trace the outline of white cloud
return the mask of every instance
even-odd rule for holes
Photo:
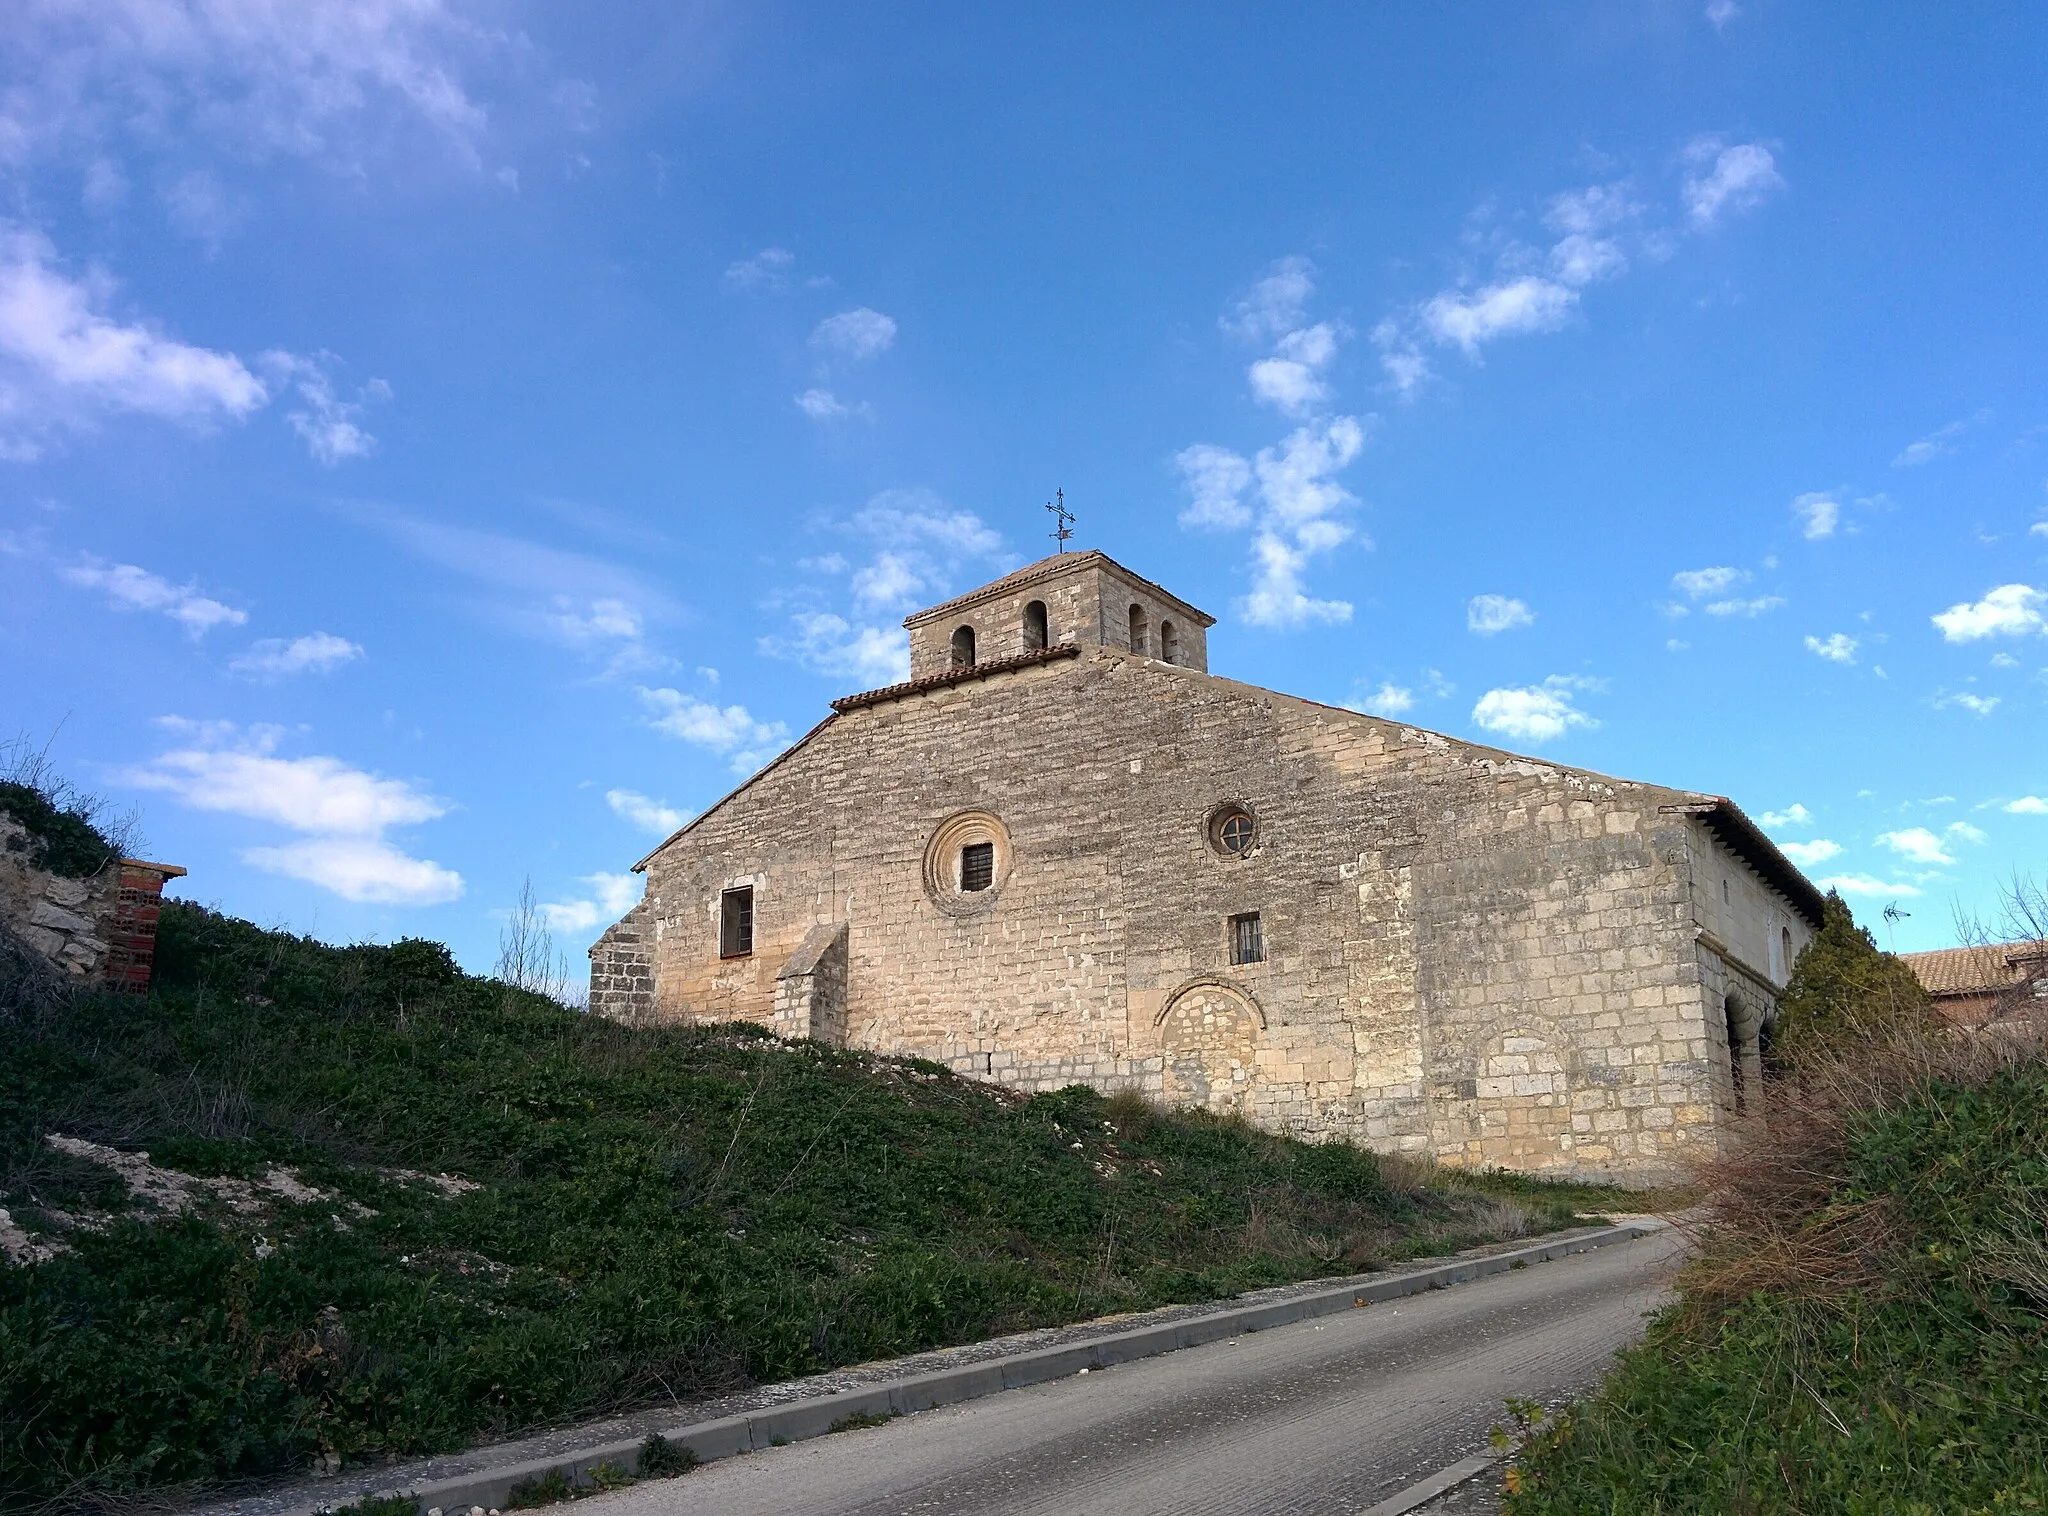
[[[1575,234],[1561,239],[1551,250],[1549,261],[1551,273],[1564,285],[1578,287],[1625,272],[1629,264],[1618,241]]]
[[[852,578],[852,588],[856,604],[868,609],[913,608],[929,587],[928,568],[913,555],[885,550],[878,553],[870,563],[855,571]]]
[[[1386,681],[1372,694],[1357,702],[1352,708],[1383,718],[1397,717],[1411,710],[1415,703],[1413,690]]]
[[[690,819],[692,813],[669,806],[666,802],[653,799],[636,791],[621,788],[606,790],[606,801],[613,812],[634,826],[651,834],[664,837],[676,831]]]
[[[57,423],[83,424],[97,411],[128,411],[197,426],[244,416],[267,403],[266,385],[233,354],[182,343],[141,322],[124,323],[106,312],[113,285],[102,275],[74,281],[54,267],[56,253],[49,241],[37,232],[0,226],[0,420],[14,436],[0,438],[6,455],[27,459],[41,452],[40,434]]]
[[[1302,325],[1307,304],[1314,292],[1314,267],[1307,258],[1292,256],[1277,260],[1257,283],[1220,319],[1224,329],[1243,340],[1253,342],[1276,339]]]
[[[907,633],[900,627],[856,626],[843,617],[826,611],[794,615],[790,634],[760,639],[759,648],[766,655],[791,660],[817,673],[831,677],[857,679],[865,687],[880,687],[907,681],[911,675]]]
[[[381,379],[371,379],[351,401],[337,397],[327,366],[336,360],[325,352],[310,360],[282,352],[265,353],[264,362],[298,395],[300,405],[286,413],[286,421],[307,445],[315,460],[327,466],[372,454],[377,440],[359,422],[369,402],[390,400],[391,386]]]
[[[1458,345],[1469,356],[1476,356],[1480,345],[1501,336],[1550,331],[1562,327],[1579,298],[1571,288],[1536,276],[1525,275],[1469,293],[1445,291],[1424,304],[1421,314],[1427,330],[1441,342]]]
[[[1002,537],[972,513],[948,509],[935,495],[924,490],[890,490],[877,495],[850,519],[854,529],[879,541],[899,545],[921,543],[954,557],[987,557],[1001,550]]]
[[[255,727],[242,734],[229,724],[203,724],[169,718],[163,725],[188,737],[189,742],[121,775],[128,785],[168,792],[194,808],[273,822],[312,836],[283,846],[249,848],[241,856],[253,866],[303,879],[356,902],[434,904],[458,898],[464,886],[459,875],[429,860],[413,859],[385,839],[387,829],[430,821],[446,814],[450,806],[403,780],[386,779],[327,756],[282,759],[275,751],[282,734],[277,728]]]
[[[230,670],[254,678],[275,679],[308,672],[324,673],[364,656],[364,648],[346,639],[324,632],[317,631],[294,639],[265,639],[258,641],[230,662]]]
[[[60,571],[64,579],[78,586],[105,591],[120,608],[160,612],[184,626],[196,638],[216,626],[245,624],[247,613],[199,594],[194,585],[175,586],[159,576],[131,564],[108,565],[89,559]]]
[[[789,744],[788,728],[780,722],[760,722],[741,705],[719,706],[671,688],[642,688],[638,692],[648,712],[648,724],[659,732],[728,757],[733,772],[744,775],[754,771]]]
[[[1825,659],[1844,664],[1854,664],[1858,641],[1841,633],[1834,633],[1824,639],[1809,635],[1805,637],[1804,644],[1808,650]]]
[[[1906,446],[1891,462],[1894,467],[1915,467],[1922,466],[1954,451],[1955,440],[1975,425],[1989,419],[1991,414],[1990,410],[1981,410],[1972,416],[1951,422]]]
[[[1918,898],[1923,891],[1910,883],[1882,881],[1867,874],[1833,876],[1816,881],[1818,888],[1852,897]]]
[[[1237,529],[1249,524],[1253,516],[1242,500],[1253,480],[1250,462],[1231,450],[1208,444],[1196,444],[1180,451],[1174,459],[1190,494],[1190,504],[1179,516],[1181,526],[1195,528]]]
[[[1596,687],[1594,682],[1568,676],[1552,676],[1536,687],[1500,687],[1482,694],[1471,716],[1479,727],[1517,741],[1539,743],[1555,740],[1574,728],[1597,728],[1599,722],[1575,706],[1572,695],[1577,691]]]
[[[1842,850],[1839,844],[1824,838],[1805,842],[1791,841],[1778,843],[1779,850],[1794,863],[1803,869],[1814,867],[1839,855]]]
[[[2013,668],[2019,666],[2019,661],[2016,657],[2009,653],[2001,651],[1992,655],[1989,660],[1990,666],[1998,668]]]
[[[1693,225],[1702,230],[1713,226],[1725,215],[1741,214],[1753,209],[1785,183],[1769,150],[1758,143],[1724,146],[1721,138],[1702,137],[1689,144],[1684,155],[1690,167],[1682,187],[1682,198]]]
[[[734,262],[724,271],[723,280],[729,287],[742,290],[779,287],[785,281],[794,261],[794,255],[781,247],[769,246],[750,258]]]
[[[1320,375],[1336,354],[1338,330],[1331,323],[1321,323],[1286,333],[1276,344],[1276,355],[1253,362],[1247,373],[1255,397],[1292,416],[1303,417],[1330,397],[1330,389]]]
[[[1985,845],[1989,839],[1987,834],[1970,823],[1958,821],[1950,824],[1946,833],[1961,840],[1977,845]]]
[[[1704,11],[1705,19],[1719,31],[1724,30],[1728,24],[1740,16],[1741,10],[1735,0],[1709,0]]]
[[[2003,805],[2002,810],[2010,814],[2033,815],[2048,815],[2048,798],[2029,795],[2015,799]]]
[[[567,595],[552,596],[547,619],[564,641],[580,646],[613,641],[636,641],[643,635],[642,619],[638,609],[623,599],[607,597],[581,602]]]
[[[1962,643],[2000,635],[2023,636],[2048,631],[2048,619],[2044,619],[2044,610],[2048,610],[2048,593],[2017,582],[1992,589],[1979,602],[1958,604],[1930,619],[1950,643]]]
[[[1933,702],[1936,708],[1960,707],[1981,718],[1990,714],[2001,702],[2001,696],[1981,696],[1968,692],[1939,695]]]
[[[550,928],[570,933],[584,933],[618,920],[637,903],[643,891],[643,881],[632,874],[599,873],[583,877],[581,882],[592,887],[591,897],[546,903],[540,907]]]
[[[2030,525],[2028,529],[2029,534],[2048,537],[2048,521],[2039,521]]]
[[[1833,536],[1840,522],[1841,504],[1827,492],[1808,492],[1795,497],[1791,508],[1801,527],[1802,535],[1809,540],[1820,540]]]
[[[1468,601],[1467,614],[1468,631],[1489,636],[1508,630],[1532,624],[1535,617],[1526,604],[1518,599],[1492,594],[1482,594]]]
[[[516,40],[473,23],[445,0],[298,0],[283,6],[260,0],[30,0],[11,15],[5,47],[17,76],[33,81],[6,98],[0,129],[11,126],[24,151],[50,151],[66,145],[89,148],[119,133],[131,133],[146,146],[172,150],[185,137],[202,137],[246,158],[282,154],[322,160],[343,171],[360,171],[354,153],[359,144],[389,141],[397,124],[417,122],[470,166],[488,118],[456,76],[457,63],[493,53],[517,56]]]
[[[1912,827],[1882,834],[1875,839],[1879,845],[1889,848],[1910,862],[1932,867],[1953,865],[1957,860],[1947,852],[1942,836],[1924,827]]]
[[[865,402],[848,403],[838,398],[831,390],[821,387],[813,387],[796,396],[793,401],[802,412],[813,420],[826,421],[848,418],[872,419],[873,408]]]
[[[1775,830],[1786,827],[1811,825],[1813,815],[1800,803],[1794,803],[1782,811],[1766,811],[1759,819],[1764,827]]]
[[[896,322],[890,317],[866,307],[860,307],[823,319],[814,330],[810,339],[812,344],[849,361],[863,361],[879,356],[892,345],[898,330]]]
[[[1348,621],[1353,611],[1349,602],[1313,598],[1302,582],[1311,556],[1334,548],[1350,536],[1350,528],[1333,518],[1358,502],[1334,478],[1363,451],[1365,431],[1356,418],[1340,416],[1324,424],[1300,427],[1277,445],[1261,449],[1253,466],[1264,510],[1253,545],[1254,576],[1252,589],[1241,604],[1242,613],[1250,624],[1279,628]]]
[[[1784,597],[1768,595],[1749,599],[1735,598],[1711,602],[1703,607],[1705,614],[1721,617],[1753,618],[1786,604]]]
[[[287,845],[247,848],[240,855],[249,865],[317,885],[355,903],[426,905],[447,903],[460,897],[465,886],[460,875],[429,860],[413,858],[380,837],[314,837]]]
[[[1672,584],[1694,601],[1712,595],[1719,594],[1748,579],[1749,575],[1744,571],[1725,566],[1719,566],[1680,572],[1673,576]]]

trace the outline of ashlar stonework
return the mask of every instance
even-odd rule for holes
[[[911,619],[912,681],[846,698],[804,739],[641,861],[646,896],[592,948],[592,1010],[634,1022],[746,1020],[837,1044],[937,1060],[963,1073],[1034,1091],[1081,1083],[1242,1114],[1261,1126],[1470,1164],[1651,1183],[1722,1142],[1753,1106],[1779,988],[1821,919],[1815,890],[1728,799],[1578,771],[1207,674],[1204,614],[1096,552],[1054,556]]]

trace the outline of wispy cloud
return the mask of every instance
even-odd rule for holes
[[[1843,664],[1853,664],[1859,644],[1857,640],[1839,632],[1824,638],[1809,635],[1804,638],[1804,644],[1809,651],[1824,659]]]
[[[616,788],[606,791],[606,802],[613,812],[640,830],[659,836],[668,836],[685,824],[691,817],[691,812],[669,806],[665,801],[657,800],[630,789]]]
[[[1992,588],[1979,601],[1959,603],[1930,619],[1950,643],[1965,643],[1995,636],[2026,636],[2048,632],[2048,593],[2024,584],[2014,583]]]
[[[1536,686],[1495,688],[1482,695],[1472,711],[1472,720],[1482,729],[1518,741],[1538,744],[1558,739],[1575,728],[1596,728],[1600,722],[1574,704],[1576,693],[1599,690],[1600,682],[1575,676],[1551,676]]]
[[[646,713],[647,725],[664,734],[728,758],[733,773],[749,775],[788,745],[790,735],[784,723],[758,721],[741,705],[718,706],[672,688],[642,688],[638,692]]]
[[[1253,396],[1304,423],[1251,458],[1207,442],[1183,449],[1174,459],[1191,501],[1180,517],[1184,527],[1234,530],[1255,525],[1250,551],[1252,586],[1236,607],[1249,624],[1282,629],[1349,620],[1353,609],[1347,601],[1315,597],[1306,585],[1311,560],[1354,538],[1353,528],[1341,518],[1359,503],[1337,478],[1363,452],[1369,420],[1322,411],[1332,395],[1324,373],[1345,333],[1337,322],[1308,323],[1307,306],[1315,290],[1313,265],[1293,256],[1271,265],[1251,289],[1228,307],[1219,322],[1227,333],[1270,347],[1246,372]]]
[[[1727,618],[1754,618],[1784,605],[1786,601],[1782,596],[1766,595],[1752,598],[1732,598],[1709,602],[1702,608],[1707,615]]]
[[[286,421],[304,441],[315,460],[330,467],[346,460],[368,456],[376,450],[376,438],[363,427],[361,419],[370,403],[390,401],[392,391],[387,381],[373,378],[358,389],[354,399],[344,399],[337,395],[329,369],[338,359],[326,352],[310,359],[275,351],[264,354],[264,364],[296,395],[299,405],[286,412]]]
[[[644,881],[630,873],[620,874],[599,872],[582,878],[579,882],[589,887],[589,893],[581,898],[543,903],[541,909],[550,928],[572,934],[583,934],[619,919],[637,903],[644,891]]]
[[[229,662],[233,672],[257,679],[275,680],[303,673],[325,673],[365,656],[362,646],[321,630],[293,639],[262,639]]]
[[[769,246],[751,257],[733,262],[724,270],[723,281],[730,288],[747,291],[778,288],[785,283],[795,262],[794,255],[781,247]]]
[[[1680,194],[1689,219],[1696,229],[1712,228],[1725,218],[1755,209],[1771,194],[1786,187],[1770,150],[1760,143],[1727,144],[1724,138],[1710,135],[1697,138],[1687,146],[1683,156],[1688,168]]]
[[[1809,841],[1789,841],[1777,843],[1779,850],[1796,865],[1803,869],[1813,867],[1826,862],[1840,854],[1842,850],[1840,845],[1828,839],[1816,839]]]
[[[830,611],[796,613],[787,632],[761,639],[760,650],[768,656],[787,659],[825,676],[855,680],[865,687],[880,687],[906,681],[910,676],[908,635],[901,627],[857,625]]]
[[[104,412],[133,412],[198,427],[247,416],[270,398],[265,384],[235,354],[187,344],[142,321],[119,319],[108,312],[115,288],[101,273],[75,279],[59,270],[53,245],[38,232],[0,224],[0,429],[0,456],[26,460],[40,455],[52,428],[88,425]]]
[[[1967,691],[1950,693],[1941,693],[1934,698],[1932,704],[1938,709],[1953,707],[1963,709],[1980,718],[1990,715],[2001,703],[2001,696],[1983,696]]]
[[[1534,614],[1522,600],[1494,594],[1483,594],[1472,598],[1467,605],[1467,629],[1476,634],[1488,636],[1532,624],[1535,618]]]
[[[1397,717],[1411,710],[1415,704],[1415,696],[1412,689],[1385,681],[1371,694],[1352,704],[1351,708],[1383,718]]]
[[[1831,492],[1807,492],[1794,498],[1791,509],[1800,526],[1802,534],[1807,540],[1822,540],[1834,535],[1840,522],[1843,507]]]
[[[185,627],[196,639],[216,626],[245,624],[247,613],[200,594],[194,584],[179,586],[133,564],[106,564],[91,558],[60,570],[61,576],[73,585],[103,591],[121,609],[160,612]]]
[[[1745,571],[1725,565],[1675,573],[1672,580],[1674,587],[1691,599],[1696,601],[1725,591],[1748,580],[1749,574]]]
[[[897,323],[890,317],[866,307],[859,307],[824,319],[815,328],[810,339],[813,346],[831,355],[850,362],[865,361],[879,356],[891,347],[897,334]]]
[[[1939,833],[1925,827],[1911,827],[1881,834],[1876,839],[1877,844],[1895,852],[1908,862],[1929,867],[1952,867],[1958,860],[1948,849],[1958,841],[1980,846],[1988,840],[1981,830],[1965,822],[1956,822]]]
[[[1868,874],[1846,874],[1832,876],[1815,881],[1819,888],[1853,898],[1869,897],[1911,899],[1921,896],[1922,890],[1912,883],[1880,880]]]
[[[831,390],[823,387],[812,387],[794,397],[796,407],[812,420],[826,422],[848,419],[873,419],[873,408],[865,402],[850,403],[842,400]]]
[[[462,877],[432,861],[411,857],[385,837],[387,830],[431,821],[447,813],[449,804],[402,780],[386,779],[330,756],[280,757],[276,752],[284,733],[274,726],[239,729],[226,723],[197,723],[173,718],[162,723],[186,742],[119,776],[128,785],[167,792],[194,808],[275,823],[307,835],[302,841],[247,849],[240,856],[254,867],[302,879],[355,902],[434,905],[460,897]]]
[[[1957,440],[1972,427],[1989,419],[1991,412],[1987,409],[1943,426],[1911,443],[1892,459],[1892,467],[1908,468],[1922,466],[1953,452]]]

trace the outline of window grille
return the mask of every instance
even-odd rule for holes
[[[720,902],[720,957],[727,958],[749,956],[753,950],[754,891],[750,886],[723,891]]]
[[[1232,916],[1229,920],[1231,948],[1231,963],[1235,965],[1262,962],[1264,958],[1260,913],[1253,912]]]
[[[962,848],[960,862],[960,887],[963,892],[978,892],[988,890],[993,883],[994,850],[992,842],[970,843]]]

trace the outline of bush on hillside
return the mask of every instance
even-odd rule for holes
[[[112,860],[118,860],[132,843],[136,823],[134,817],[112,815],[103,799],[80,791],[57,774],[45,750],[33,749],[22,736],[0,743],[0,810],[25,829],[30,866],[66,877],[89,878]]]
[[[1855,923],[1851,910],[1836,891],[1828,892],[1821,929],[1799,956],[1780,999],[1771,1059],[1777,1072],[1796,1069],[1803,1057],[1824,1056],[1831,1044],[1883,1038],[1892,1029],[1932,1028],[1936,1022],[1932,1002],[1910,967],[1895,955],[1881,951],[1870,932]]]
[[[1915,1516],[2048,1510],[2048,1069],[2048,1050],[2036,1036],[1977,1037],[1944,1030],[1914,1011],[1891,974],[1837,934],[1843,982],[1863,985],[1875,1001],[1824,998],[1822,975],[1800,962],[1817,1009],[1806,1025],[1830,1032],[1799,1041],[1795,1079],[1774,1082],[1767,1130],[1715,1168],[1697,1258],[1679,1278],[1679,1295],[1594,1396],[1531,1431],[1509,1475],[1508,1516],[1561,1516],[1565,1513],[1892,1512]]]
[[[433,942],[332,948],[175,903],[164,909],[150,998],[83,998],[17,1025],[0,1043],[0,1206],[71,1251],[31,1267],[0,1267],[0,1508],[121,1501],[303,1471],[318,1456],[355,1464],[1044,1324],[1339,1273],[1572,1220],[1571,1192],[1489,1196],[1483,1184],[1390,1183],[1374,1154],[1342,1143],[1313,1145],[1077,1088],[1027,1098],[917,1063],[776,1040],[754,1026],[630,1028],[464,972]],[[285,1170],[319,1197],[152,1219],[104,1166],[52,1148],[50,1133],[149,1154],[156,1166],[256,1187]],[[57,1213],[102,1218],[99,1230],[65,1229]]]

